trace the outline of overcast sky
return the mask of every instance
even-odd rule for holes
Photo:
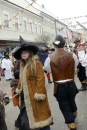
[[[65,18],[70,18],[74,17],[83,16],[87,15],[87,0],[37,0],[36,2],[40,5],[44,4],[45,8],[51,12],[54,16],[58,17],[58,19]],[[80,23],[87,22],[87,17],[84,17],[76,19],[76,21],[79,21]],[[85,27],[87,27],[87,24],[84,24]],[[73,24],[75,20],[72,20]]]
[[[41,5],[44,4],[45,8],[47,9],[56,16],[58,16],[60,18],[72,17],[77,16],[86,15],[87,9],[87,0],[37,0],[37,3]]]

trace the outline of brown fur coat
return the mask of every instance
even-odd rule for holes
[[[53,122],[53,120],[50,109],[48,101],[47,94],[45,86],[45,81],[44,72],[42,66],[42,64],[37,60],[35,60],[36,66],[36,76],[34,77],[32,77],[32,73],[30,69],[28,67],[28,63],[24,66],[26,67],[20,67],[20,80],[17,91],[15,92],[19,93],[23,90],[24,96],[24,100],[26,108],[27,116],[28,116],[29,124],[31,129],[40,128],[42,128],[49,125]]]

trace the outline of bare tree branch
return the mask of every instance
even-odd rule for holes
[[[51,39],[50,37],[45,35],[43,35],[39,36],[39,37],[35,39],[37,43],[44,45],[46,45],[46,43],[49,43]]]

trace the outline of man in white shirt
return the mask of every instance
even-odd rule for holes
[[[65,51],[64,49],[65,41],[63,37],[59,35],[57,35],[55,39],[55,42],[53,43],[55,48],[55,51],[51,54],[49,56],[46,60],[44,66],[44,70],[48,72],[48,73],[52,73],[53,80],[54,84],[54,95],[56,98],[59,104],[60,109],[64,117],[66,123],[69,129],[70,130],[76,130],[75,118],[77,115],[77,107],[75,101],[75,97],[78,91],[76,86],[74,82],[74,74],[76,67],[77,69],[78,61],[77,56],[73,53]]]
[[[74,41],[76,48],[75,46],[74,52],[77,56],[79,61],[79,63],[77,67],[79,71],[78,70],[77,77],[78,77],[80,82],[81,82],[82,85],[80,89],[78,90],[81,91],[85,91],[87,86],[87,85],[86,81],[87,83],[86,76],[86,70],[83,64],[83,62],[85,59],[85,51],[86,53],[85,48],[84,42],[83,44],[77,37]]]
[[[12,64],[11,60],[10,60],[8,55],[5,55],[5,56],[2,61],[2,69],[4,70],[5,76],[6,81],[8,81],[12,79],[12,66],[13,68]]]

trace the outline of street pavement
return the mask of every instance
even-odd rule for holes
[[[58,105],[58,103],[53,95],[53,82],[52,84],[48,84],[47,79],[46,80],[46,87],[48,95],[48,98],[49,102],[53,117],[54,121],[54,125],[51,125],[51,130],[68,130],[67,126],[64,121],[63,115],[62,115]],[[76,101],[78,109],[78,115],[76,119],[77,129],[78,130],[87,130],[87,91],[81,91],[77,94],[76,99]],[[7,123],[8,130],[18,130],[18,129],[14,127],[14,123],[17,118],[17,117],[19,113],[19,111],[18,107],[14,107],[12,103],[12,100],[6,107],[5,105],[6,117],[6,125]],[[11,94],[10,81],[5,81],[5,77],[1,77],[0,86],[0,90],[1,88],[4,92],[8,92],[7,93],[11,99]],[[81,86],[81,85],[76,75],[75,74],[75,79],[77,87],[80,88]]]

